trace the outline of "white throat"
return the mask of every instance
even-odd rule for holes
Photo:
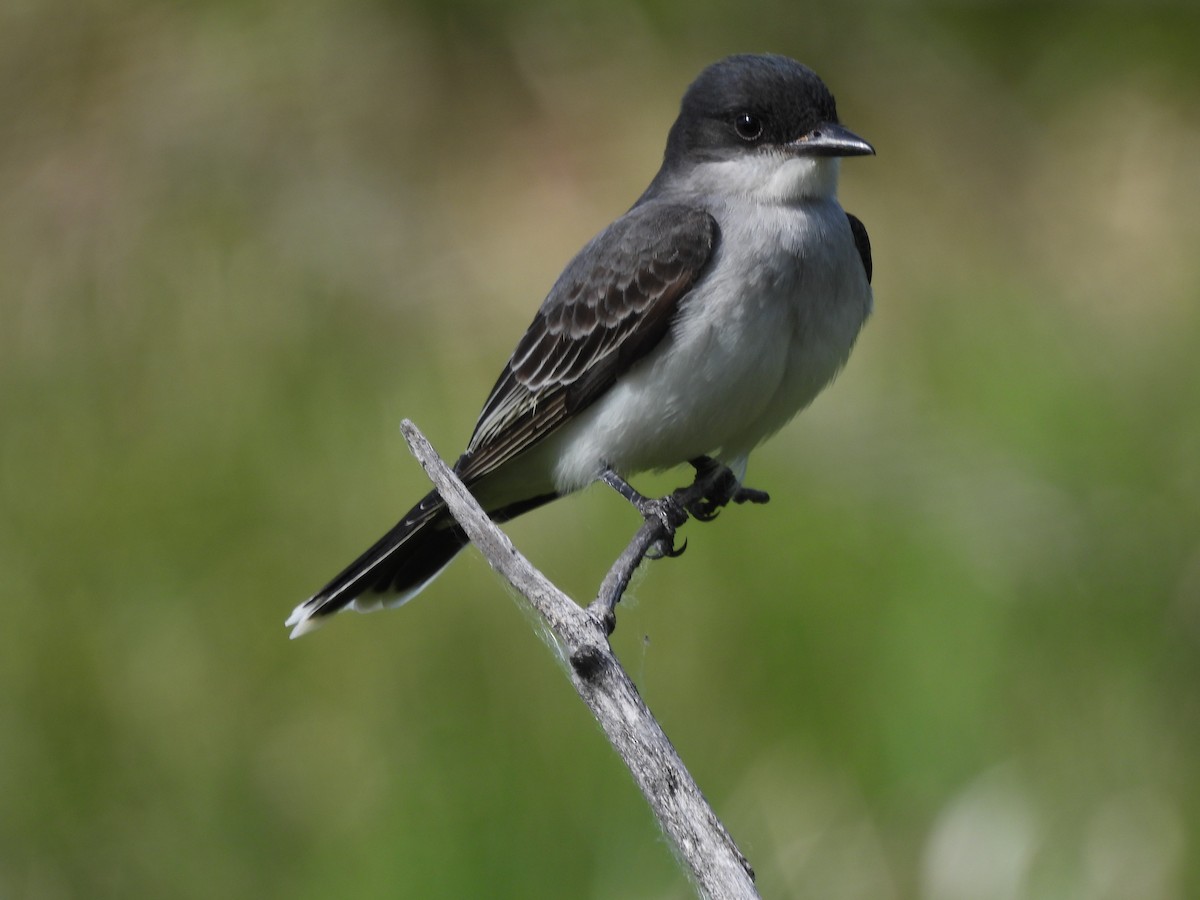
[[[763,204],[788,204],[802,201],[831,199],[836,196],[840,163],[837,157],[796,156],[782,152],[747,153],[732,159],[699,163],[685,176],[681,187],[685,192],[711,196],[740,196]]]

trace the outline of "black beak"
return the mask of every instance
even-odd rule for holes
[[[875,154],[874,148],[867,142],[840,124],[834,123],[822,123],[810,132],[793,141],[788,142],[785,147],[798,155],[833,157],[871,155]]]

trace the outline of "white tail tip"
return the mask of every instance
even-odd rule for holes
[[[298,605],[293,611],[285,622],[285,627],[292,627],[290,639],[295,639],[318,629],[324,625],[329,617],[318,617],[312,616],[311,599]]]

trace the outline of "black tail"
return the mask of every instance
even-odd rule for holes
[[[451,517],[438,491],[431,491],[390,530],[319,591],[296,608],[285,624],[293,628],[292,637],[298,637],[324,624],[332,614],[350,606],[362,612],[400,605],[419,593],[453,558],[469,541],[462,529]],[[490,514],[495,521],[503,522],[556,498],[554,493],[507,506]]]

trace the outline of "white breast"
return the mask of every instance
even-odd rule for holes
[[[546,442],[547,461],[554,460],[554,481],[560,490],[572,490],[591,482],[604,463],[624,474],[673,466],[703,454],[731,461],[741,458],[805,407],[841,368],[871,307],[871,293],[844,212],[832,198],[787,205],[765,205],[746,200],[727,202],[711,210],[721,226],[721,240],[708,274],[693,288],[670,335],[581,416]]]

